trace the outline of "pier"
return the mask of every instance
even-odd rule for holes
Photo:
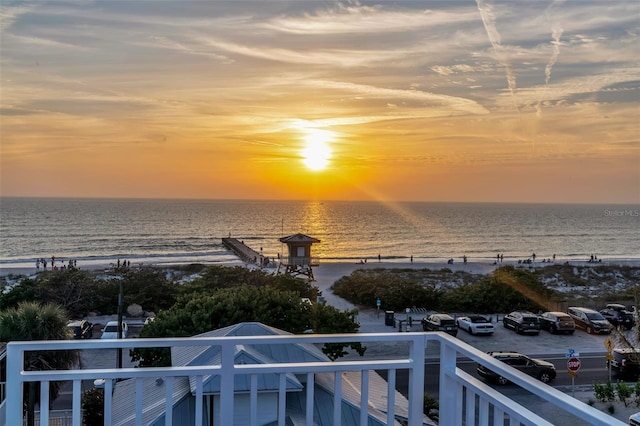
[[[222,244],[240,258],[243,262],[254,263],[259,264],[259,260],[260,260],[262,256],[261,254],[245,244],[244,242],[239,240],[235,238],[222,238]]]

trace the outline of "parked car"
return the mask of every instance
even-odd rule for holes
[[[627,310],[626,306],[619,304],[611,303],[613,304],[607,304],[605,308],[599,311],[603,316],[606,319],[615,327],[620,326],[624,326],[628,331],[632,328],[634,324],[634,316],[631,311]]]
[[[91,322],[84,320],[79,320],[75,321],[71,321],[66,325],[72,330],[74,339],[90,339],[93,335],[93,325]]]
[[[526,311],[514,311],[504,316],[503,321],[504,328],[510,328],[521,334],[525,333],[532,334],[540,334],[540,321],[537,315]]]
[[[615,348],[612,353],[613,357],[612,361],[607,361],[607,368],[611,362],[611,370],[617,374],[620,378],[637,381],[640,376],[640,348]]]
[[[477,334],[480,335],[491,335],[494,331],[494,327],[491,321],[487,318],[483,316],[479,315],[470,315],[456,318],[456,322],[458,326],[458,328],[464,330],[473,335]]]
[[[443,331],[453,336],[457,336],[458,327],[454,318],[447,314],[439,313],[430,315],[422,319],[422,325],[424,331]]]
[[[553,312],[545,312],[540,315],[540,323],[541,329],[548,330],[551,334],[564,333],[573,334],[575,331],[575,322],[567,313],[551,311]]]
[[[526,355],[517,352],[501,351],[494,351],[487,354],[533,377],[537,378],[544,383],[548,383],[556,378],[557,373],[554,365],[547,361],[531,358]],[[478,363],[477,369],[477,373],[486,380],[495,381],[502,385],[508,383],[508,380],[484,366]]]
[[[109,321],[102,330],[101,339],[117,339],[118,327],[118,321]],[[121,334],[122,338],[126,338],[128,333],[128,327],[126,323],[122,321],[122,332]]]
[[[584,330],[589,334],[595,333],[602,334],[608,334],[611,332],[612,326],[600,313],[592,309],[580,307],[568,307],[568,315],[571,316],[575,323],[576,327]]]

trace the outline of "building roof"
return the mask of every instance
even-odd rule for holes
[[[321,242],[321,241],[315,238],[299,233],[285,237],[280,238],[279,241],[283,243],[303,242],[306,243],[317,243]]]
[[[136,381],[132,379],[117,382],[114,386],[112,408],[112,426],[126,426],[135,425]],[[142,404],[143,408],[142,415],[142,424],[148,425],[165,414],[166,390],[166,384],[165,380],[158,378],[142,378]],[[173,384],[172,399],[172,405],[174,406],[180,401],[190,395],[189,388],[189,380],[185,377],[176,377]]]

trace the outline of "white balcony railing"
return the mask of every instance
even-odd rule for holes
[[[439,344],[440,362],[439,385],[439,425],[529,425],[544,426],[552,423],[506,397],[489,386],[458,368],[457,362],[465,358],[485,365],[516,384],[588,424],[604,426],[625,425],[614,418],[520,372],[453,337],[442,333],[365,333],[333,335],[283,335],[271,336],[109,340],[18,342],[9,343],[7,347],[7,394],[0,411],[6,410],[6,419],[0,419],[0,425],[19,425],[23,423],[22,394],[23,383],[39,381],[41,391],[40,408],[40,425],[49,425],[49,383],[55,381],[72,381],[72,425],[82,425],[81,410],[81,380],[105,379],[105,425],[112,425],[112,379],[131,378],[136,380],[136,389],[145,377],[162,378],[166,384],[165,425],[173,425],[170,395],[175,377],[194,377],[196,385],[194,415],[195,425],[203,425],[203,376],[220,376],[220,424],[233,425],[234,405],[234,379],[238,374],[251,376],[251,420],[255,423],[257,375],[268,373],[281,375],[281,386],[278,395],[279,413],[283,412],[286,391],[283,376],[289,373],[306,376],[312,382],[315,374],[335,372],[334,390],[335,401],[340,401],[342,394],[341,371],[361,371],[361,383],[368,384],[368,371],[385,369],[388,373],[387,404],[387,423],[392,425],[395,414],[394,392],[397,370],[405,369],[409,371],[408,406],[408,426],[419,426],[423,425],[423,406],[426,345]],[[44,371],[23,371],[25,352],[47,350],[136,348],[218,346],[222,349],[220,363],[216,365],[157,368],[93,369]],[[409,348],[404,355],[382,360],[348,360],[344,361],[264,364],[234,364],[235,345],[282,344],[309,343],[313,344],[355,342],[361,342],[364,346],[374,342],[397,343],[399,347]],[[306,425],[313,425],[313,386],[307,386]],[[143,402],[142,391],[131,396],[135,401],[136,424],[142,424]],[[333,403],[334,425],[340,424],[342,404]],[[360,404],[367,407],[369,386],[362,386]],[[367,425],[366,410],[361,410],[360,425]],[[285,425],[284,414],[277,414],[279,424]]]

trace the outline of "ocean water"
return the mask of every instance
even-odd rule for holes
[[[270,257],[287,251],[277,239],[296,233],[304,233],[322,241],[313,245],[312,254],[323,262],[376,260],[379,254],[384,261],[405,262],[413,255],[414,261],[441,261],[466,255],[470,261],[491,261],[499,254],[504,254],[505,261],[529,258],[534,252],[538,260],[550,258],[555,254],[558,260],[587,260],[592,254],[601,259],[640,260],[640,205],[571,205],[407,202],[402,203],[319,201],[89,199],[3,198],[0,202],[0,269],[16,267],[35,267],[36,258],[75,259],[79,265],[107,265],[124,258],[135,264],[226,263],[237,259],[220,243],[223,237],[232,236]]]

